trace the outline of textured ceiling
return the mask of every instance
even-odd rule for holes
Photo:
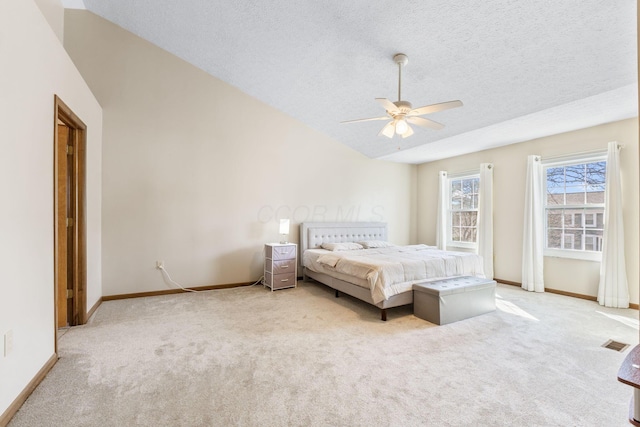
[[[477,0],[385,1],[357,0],[298,1],[284,0],[257,1],[241,0],[83,0],[87,9],[154,43],[239,89],[370,157],[412,163],[418,163],[608,122],[637,116],[637,75],[636,0]],[[391,57],[400,51],[410,58],[403,72],[403,97],[416,107],[456,99],[462,100],[465,107],[439,112],[428,117],[447,125],[439,131],[416,128],[413,136],[406,139],[376,136],[384,121],[340,125],[343,120],[384,115],[374,97],[397,98],[397,67]]]

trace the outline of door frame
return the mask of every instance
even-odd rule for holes
[[[58,152],[56,148],[58,144],[58,123],[61,122],[68,126],[73,136],[71,142],[74,151],[72,159],[74,166],[75,190],[72,195],[72,202],[75,206],[76,217],[74,223],[73,237],[74,243],[74,257],[73,273],[74,277],[73,300],[73,319],[68,319],[71,326],[86,324],[86,283],[87,279],[86,234],[86,126],[80,119],[58,96],[54,94],[54,190],[54,290],[54,322],[56,342],[55,349],[57,354],[57,347],[58,285],[58,260],[59,256],[58,233],[59,229],[58,206],[62,202],[58,196]]]

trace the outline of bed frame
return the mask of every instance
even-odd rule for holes
[[[313,222],[313,223],[300,223],[300,260],[302,260],[302,255],[306,249],[320,248],[323,243],[335,243],[352,242],[366,240],[387,240],[387,224],[380,222]],[[370,290],[354,284],[320,273],[302,267],[303,279],[311,278],[334,289],[336,297],[342,292],[380,308],[381,312],[381,320],[387,321],[386,309],[406,305],[413,303],[413,292],[409,291],[395,295],[379,303],[373,303]]]

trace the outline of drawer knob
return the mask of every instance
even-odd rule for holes
[[[281,282],[286,282],[289,280],[287,279],[281,279]]]

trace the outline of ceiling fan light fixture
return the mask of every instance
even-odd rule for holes
[[[394,122],[391,121],[386,125],[385,126],[380,133],[380,135],[383,135],[389,138],[393,138],[394,134],[394,128],[395,130]]]
[[[395,130],[396,134],[401,135],[402,135],[407,131],[408,127],[408,125],[406,121],[402,118],[396,120],[395,126]]]

